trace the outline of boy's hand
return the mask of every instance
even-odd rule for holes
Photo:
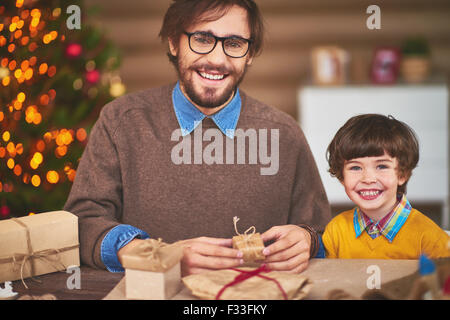
[[[263,250],[263,253],[266,257],[265,262],[268,267],[272,270],[286,271],[294,273],[299,273],[303,271],[307,268],[310,256],[311,236],[307,230],[295,225],[274,226],[262,234],[263,243],[274,239],[276,241]]]

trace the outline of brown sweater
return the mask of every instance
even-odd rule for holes
[[[100,245],[105,235],[118,224],[129,224],[147,232],[153,238],[161,237],[165,242],[169,242],[202,236],[230,238],[234,235],[233,216],[239,216],[238,230],[242,233],[250,226],[255,226],[257,232],[263,232],[276,225],[293,224],[307,224],[321,233],[331,217],[328,201],[312,155],[301,129],[293,118],[282,112],[254,100],[241,91],[242,108],[236,129],[267,129],[270,143],[270,129],[279,129],[279,167],[275,175],[262,175],[260,169],[269,167],[258,160],[258,164],[250,164],[247,145],[245,164],[238,164],[236,148],[232,164],[227,164],[224,138],[224,164],[195,164],[193,154],[191,164],[175,164],[172,159],[172,149],[180,142],[171,140],[172,133],[179,128],[172,102],[173,85],[145,90],[120,97],[105,106],[90,134],[89,141],[80,162],[72,189],[64,209],[79,216],[80,253],[82,262],[89,265],[105,268],[100,257]],[[217,128],[212,120],[206,117],[202,123],[203,133],[209,128]],[[203,141],[204,151],[212,141]],[[192,138],[192,152],[194,145]]]

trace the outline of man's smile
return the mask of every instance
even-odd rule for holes
[[[225,79],[223,78],[229,75],[221,74],[214,74],[205,72],[197,71],[200,76],[207,79],[212,80],[220,80]]]

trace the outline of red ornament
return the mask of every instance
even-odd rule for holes
[[[0,217],[3,218],[7,218],[10,214],[10,210],[8,206],[4,205],[0,207]]]
[[[74,43],[70,43],[66,48],[66,52],[67,57],[72,58],[76,58],[80,56],[82,52],[82,48],[80,44]]]
[[[392,84],[396,82],[398,75],[400,60],[400,52],[398,48],[379,48],[376,49],[372,63],[371,78],[372,82],[376,84]]]
[[[91,84],[94,84],[98,82],[100,78],[100,72],[97,70],[93,70],[86,72],[86,73],[85,77],[87,82]]]

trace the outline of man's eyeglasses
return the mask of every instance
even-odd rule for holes
[[[252,40],[239,37],[235,36],[225,37],[218,37],[210,33],[206,32],[195,32],[193,33],[183,32],[188,36],[190,49],[194,52],[200,54],[207,54],[213,51],[216,46],[218,41],[221,41],[224,53],[228,56],[234,58],[242,58],[248,53]]]

